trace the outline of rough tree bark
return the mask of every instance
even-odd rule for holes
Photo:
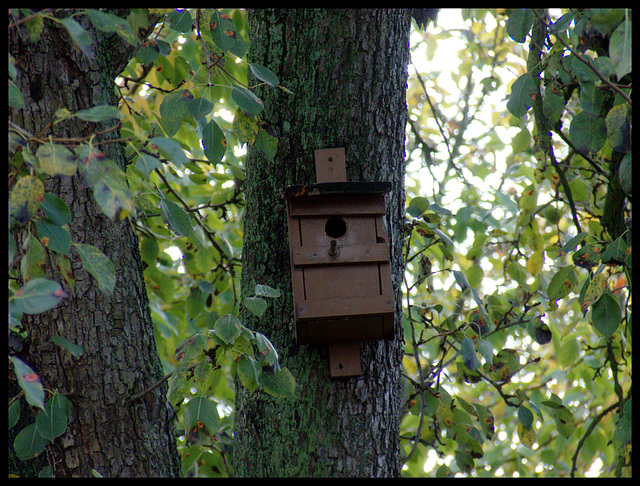
[[[252,394],[238,386],[235,423],[234,466],[236,476],[365,476],[370,477],[399,476],[401,469],[399,443],[399,420],[402,347],[401,314],[402,248],[404,209],[404,148],[406,113],[405,96],[409,50],[410,10],[365,9],[295,10],[266,9],[249,12],[251,60],[271,68],[293,95],[272,89],[261,89],[258,94],[265,103],[265,120],[273,126],[280,140],[275,161],[271,163],[252,149],[247,159],[246,198],[242,282],[244,290],[249,293],[257,282],[280,289],[284,296],[272,304],[262,319],[248,324],[267,335],[278,349],[282,363],[290,369],[298,382],[296,399],[278,400],[259,392]],[[345,146],[348,181],[392,181],[394,190],[387,197],[387,220],[391,243],[392,277],[396,300],[396,339],[361,344],[362,376],[345,379],[330,378],[327,346],[299,346],[295,344],[285,202],[278,195],[285,185],[315,182],[314,149]]]
[[[31,345],[27,360],[38,373],[46,390],[58,389],[72,404],[67,431],[46,448],[49,461],[57,477],[88,477],[94,470],[106,477],[159,476],[176,476],[181,473],[173,424],[174,414],[165,397],[165,389],[160,387],[131,404],[130,397],[149,387],[162,377],[162,368],[157,351],[143,276],[137,238],[129,220],[114,222],[102,214],[91,193],[77,177],[54,177],[46,181],[46,190],[62,198],[70,209],[72,218],[69,228],[72,242],[93,244],[110,258],[115,267],[116,285],[112,296],[100,291],[95,280],[81,265],[79,256],[72,245],[70,261],[76,288],[66,290],[70,296],[52,310],[40,315],[25,317]],[[72,112],[103,104],[117,105],[114,79],[136,51],[116,35],[95,31],[84,15],[75,17],[92,36],[92,55],[89,59],[75,47],[65,29],[55,22],[46,21],[38,42],[31,42],[23,25],[9,30],[9,52],[16,60],[19,86],[24,98],[26,109],[9,111],[10,119],[31,133],[46,139],[49,135],[65,138],[83,137],[113,127],[113,123],[89,123],[76,119],[52,125],[56,109],[65,108]],[[84,354],[76,359],[49,340],[54,335],[61,336],[83,347]],[[108,143],[100,146],[107,157],[124,169],[124,150],[121,143]],[[48,277],[63,282],[57,270],[48,258]],[[119,137],[119,132],[115,130],[96,137],[96,143]]]

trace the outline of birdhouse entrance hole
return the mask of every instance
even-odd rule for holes
[[[325,226],[325,232],[329,237],[334,238],[339,238],[345,235],[347,229],[345,221],[339,217],[331,217],[326,221]]]

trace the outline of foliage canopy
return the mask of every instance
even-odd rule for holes
[[[404,323],[405,342],[402,447],[406,475],[584,475],[594,462],[602,465],[602,475],[630,475],[631,439],[631,11],[627,9],[573,9],[554,12],[526,9],[463,10],[463,28],[451,30],[434,26],[413,32],[408,103]],[[72,241],[66,228],[71,214],[63,201],[45,192],[43,180],[80,174],[106,216],[114,220],[130,219],[138,233],[158,347],[169,379],[169,400],[177,409],[184,473],[213,476],[233,474],[227,459],[232,443],[234,383],[285,398],[295,395],[295,377],[279,364],[277,351],[267,337],[242,325],[244,312],[261,316],[278,291],[258,284],[252,296],[241,300],[238,286],[245,150],[248,145],[272,160],[278,143],[261,100],[252,91],[258,83],[288,92],[285,82],[265,66],[252,63],[247,50],[246,14],[240,10],[161,10],[153,34],[141,45],[133,33],[148,20],[148,10],[132,10],[126,19],[101,10],[33,11],[10,10],[10,28],[25,25],[35,40],[50,22],[62,23],[80,51],[90,51],[86,20],[138,47],[137,54],[116,80],[120,106],[100,106],[74,113],[60,107],[54,124],[77,118],[92,123],[115,119],[128,155],[124,169],[106,158],[92,138],[67,140],[39,137],[9,120],[9,326],[16,337],[23,333],[20,316],[48,311],[74,289],[71,271],[59,283],[47,278],[40,266],[47,251],[62,269],[69,269],[72,244],[103,293],[114,290],[113,264],[96,247]],[[18,399],[40,409],[37,420],[18,434],[13,446],[20,458],[33,458],[66,429],[69,401],[55,390],[43,390],[36,372],[14,355],[11,360],[22,391],[9,406],[9,427],[17,423]],[[448,61],[425,71],[424,61],[433,61],[450,39],[458,39],[458,66]],[[14,81],[18,67],[9,59],[9,106],[19,109],[25,104]],[[61,337],[53,342],[73,354],[84,351]],[[18,248],[14,234],[27,232]]]

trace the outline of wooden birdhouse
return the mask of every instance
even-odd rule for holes
[[[289,186],[282,191],[287,203],[290,256],[297,344],[329,343],[332,376],[351,376],[360,374],[359,342],[392,338],[394,334],[394,300],[391,282],[389,242],[384,222],[385,210],[385,195],[392,188],[389,182],[346,182],[345,148],[315,150],[317,184]]]

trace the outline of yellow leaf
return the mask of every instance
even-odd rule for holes
[[[541,271],[544,259],[543,251],[534,251],[528,259],[527,264],[527,268],[530,273],[535,276]]]
[[[531,427],[525,427],[520,423],[518,423],[517,428],[517,432],[521,443],[526,447],[531,448],[535,442],[536,436],[535,430]]]
[[[76,172],[77,167],[75,154],[62,145],[47,144],[39,147],[36,153],[38,159],[42,170],[49,175],[54,176],[60,175],[69,176],[73,176]]]
[[[240,141],[247,144],[252,145],[254,144],[256,137],[259,131],[259,126],[257,121],[252,117],[247,116],[241,108],[237,108],[235,114],[234,119],[232,124],[234,132]]]
[[[12,190],[9,199],[9,204],[10,214],[20,221],[23,222],[34,217],[44,198],[44,185],[38,178],[31,176],[26,176],[19,179]]]

